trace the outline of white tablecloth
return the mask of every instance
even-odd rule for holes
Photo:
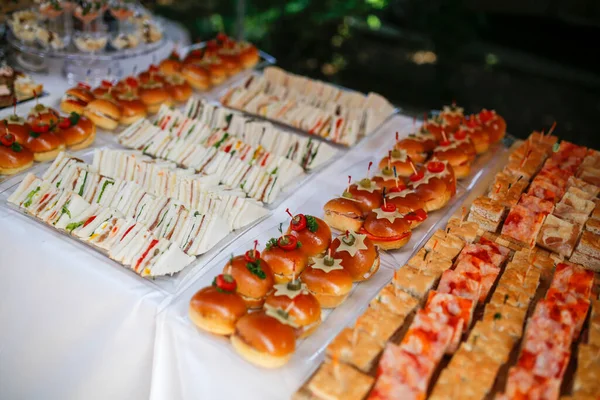
[[[132,274],[103,256],[68,238],[58,236],[50,229],[5,207],[0,207],[0,242],[3,246],[0,261],[0,399],[170,399],[274,399],[289,398],[316,366],[326,343],[367,305],[368,301],[391,277],[394,269],[403,264],[416,245],[440,223],[440,216],[431,218],[417,230],[409,245],[392,255],[383,255],[381,269],[371,281],[359,285],[341,307],[330,313],[314,335],[298,344],[298,348],[290,363],[280,370],[267,371],[252,367],[237,356],[227,341],[198,331],[187,318],[188,302],[193,293],[211,282],[231,253],[238,254],[248,249],[255,238],[264,246],[269,237],[277,236],[279,223],[289,221],[284,209],[321,216],[323,203],[344,191],[348,175],[358,178],[364,177],[369,160],[377,161],[393,143],[395,130],[406,136],[412,129],[412,119],[398,115],[387,121],[379,133],[366,139],[307,182],[277,208],[270,217],[248,231],[218,254],[197,274],[168,290]],[[52,97],[44,99],[44,103],[56,106],[68,84],[58,78],[42,79]],[[98,136],[97,146],[114,143],[114,138],[106,134]],[[0,183],[0,191],[14,182]],[[18,108],[27,113],[30,103]],[[0,112],[1,118],[9,111]]]

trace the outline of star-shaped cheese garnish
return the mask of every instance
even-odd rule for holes
[[[402,197],[403,198],[407,196],[408,194],[415,193],[413,189],[408,188],[398,192],[393,192],[388,194],[388,198],[391,199],[398,197]]]
[[[294,328],[300,327],[295,322],[294,318],[289,315],[289,310],[287,311],[280,308],[273,307],[266,304],[264,306],[265,314],[270,316],[276,319],[283,324],[288,325]],[[293,303],[291,303],[289,309],[293,308]]]
[[[394,156],[394,152],[393,150],[391,160],[393,161],[397,161],[406,162],[407,160],[407,154],[406,150],[396,150],[395,152],[400,154],[396,154],[396,156]]]
[[[341,264],[341,259],[333,259],[333,265],[330,266],[325,264],[325,257],[321,258],[315,258],[311,259],[313,260],[314,264],[311,265],[312,268],[317,269],[323,270],[324,272],[329,273],[330,271],[343,269],[342,265]]]
[[[377,215],[377,219],[388,219],[389,223],[393,223],[396,219],[405,217],[404,216],[404,215],[399,213],[395,210],[391,212],[387,212],[383,210],[380,208],[376,209],[372,211]]]
[[[370,193],[372,193],[376,190],[378,189],[376,183],[370,180],[370,184],[368,188],[365,187],[360,184],[360,182],[356,182],[357,190],[362,191],[366,191]]]
[[[350,235],[354,236],[355,240],[353,244],[351,245],[346,244],[343,240],[345,236],[340,236],[338,237],[340,244],[336,251],[339,252],[344,251],[348,252],[351,257],[354,257],[358,251],[368,249],[364,242],[366,235],[364,235],[352,232],[349,232],[349,236]]]
[[[286,296],[293,300],[297,295],[309,293],[306,284],[302,283],[300,289],[296,290],[292,290],[288,288],[288,283],[283,283],[285,284],[280,284],[274,285],[275,292],[274,293],[275,296]]]

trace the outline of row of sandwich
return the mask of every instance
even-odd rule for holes
[[[340,89],[334,85],[287,72],[277,67],[267,67],[261,76],[251,76],[239,85],[231,88],[220,98],[221,103],[229,107],[257,115],[292,126],[310,134],[317,135],[330,141],[348,146],[354,145],[359,139],[372,133],[394,112],[394,107],[383,97],[372,92],[366,95],[357,92]]]
[[[336,150],[331,146],[321,141],[305,137],[288,132],[268,122],[257,119],[219,105],[210,103],[203,99],[194,98],[189,100],[182,115],[175,113],[171,113],[171,118],[180,121],[189,118],[210,128],[212,133],[187,138],[194,143],[220,143],[220,147],[224,149],[231,148],[258,154],[267,152],[284,157],[298,164],[306,171],[313,170],[326,163],[336,154]]]
[[[379,293],[353,327],[345,329],[328,347],[326,361],[312,378],[296,394],[296,398],[341,399],[360,399],[366,397],[376,399],[486,399],[496,393],[498,399],[558,399],[563,378],[571,356],[571,345],[578,342],[591,304],[594,304],[589,330],[589,345],[580,344],[579,355],[586,363],[577,367],[572,398],[588,399],[598,393],[598,377],[600,373],[599,323],[597,294],[593,289],[594,281],[593,264],[578,265],[564,260],[565,256],[551,246],[535,247],[536,241],[518,241],[487,221],[481,210],[482,198],[478,198],[468,211],[466,207],[450,219],[445,231],[438,231],[395,275],[392,283]],[[576,160],[577,149],[570,144],[552,145],[557,141],[551,137],[534,134],[529,139],[531,148],[545,148],[547,161],[540,169],[548,171],[556,162],[563,166],[573,165],[571,178],[565,191],[574,188],[586,193],[598,193],[590,179],[592,162],[583,160],[595,154],[588,150],[582,160]],[[486,195],[517,203],[524,197],[514,194],[514,186],[530,179],[513,167],[528,164],[529,149],[517,148],[504,171],[498,174]],[[539,202],[525,197],[526,210],[533,210]],[[497,376],[507,369],[508,374],[505,385]],[[520,351],[514,356],[514,349],[522,337]],[[511,161],[520,155],[521,159],[518,164]],[[555,233],[556,241],[562,240],[560,234]],[[533,190],[533,194],[551,193]],[[530,185],[525,184],[520,193]]]
[[[132,269],[141,276],[152,276],[171,275],[180,271],[194,260],[196,256],[205,253],[227,236],[233,227],[246,221],[251,222],[263,216],[266,212],[258,207],[248,207],[241,198],[239,202],[228,198],[215,197],[205,213],[185,207],[181,202],[164,195],[155,195],[146,191],[135,181],[136,177],[126,159],[120,158],[119,171],[129,170],[118,178],[101,174],[93,167],[62,152],[40,179],[29,173],[7,200],[27,213],[58,229],[72,235],[104,252],[112,259]],[[102,161],[95,160],[95,165],[103,165]]]

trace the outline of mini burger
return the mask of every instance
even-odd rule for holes
[[[389,151],[387,156],[382,159],[379,164],[379,169],[382,170],[386,169],[388,171],[392,171],[392,176],[395,168],[397,176],[406,177],[410,176],[413,172],[413,168],[415,167],[406,150],[396,149],[396,148],[390,151]]]
[[[75,112],[71,112],[70,116],[61,118],[58,127],[57,135],[63,139],[67,147],[71,150],[80,150],[89,146],[94,142],[96,134],[96,126],[89,119],[82,116]]]
[[[308,290],[305,284],[296,279],[285,284],[278,284],[274,286],[275,291],[267,297],[264,306],[266,314],[278,319],[283,323],[291,326],[295,330],[297,338],[305,338],[314,332],[321,322],[321,307],[319,302],[315,296]]]
[[[457,179],[461,179],[465,178],[470,174],[471,166],[471,156],[462,149],[460,147],[460,142],[441,141],[438,147],[435,148],[433,156],[440,161],[448,161],[448,162],[452,168]]]
[[[130,125],[139,120],[146,117],[146,107],[145,105],[134,92],[130,91],[125,92],[125,93],[118,95],[116,100],[119,105],[121,109],[121,116],[119,122],[123,125]]]
[[[437,115],[432,118],[428,120],[423,123],[423,128],[434,136],[436,141],[446,140],[443,137],[448,133],[447,131],[449,128],[446,121],[439,115]]]
[[[80,84],[73,88],[68,89],[65,94],[61,100],[60,107],[63,112],[68,113],[75,112],[79,114],[82,114],[85,107],[90,101],[94,100],[95,97],[86,84]]]
[[[357,233],[353,231],[346,231],[346,233],[334,239],[331,246],[331,250],[334,258],[341,260],[341,264],[351,277],[354,283],[367,280],[377,272],[380,266],[380,260],[378,251],[374,244],[366,235]]]
[[[416,174],[411,175],[410,179],[412,188],[425,204],[424,209],[428,212],[434,211],[442,208],[449,202],[453,195],[452,180],[448,175],[452,173],[443,161],[432,161],[427,164],[427,169]]]
[[[168,58],[164,60],[159,64],[158,68],[161,74],[166,77],[178,75],[182,65],[180,59],[179,54],[175,51],[173,51]]]
[[[58,123],[59,117],[59,113],[55,110],[51,108],[47,107],[42,104],[36,104],[30,111],[28,116],[28,120],[29,124],[34,125],[46,125],[50,126],[54,125]]]
[[[488,133],[489,137],[490,143],[495,143],[501,140],[505,136],[506,130],[506,122],[503,117],[498,114],[493,110],[489,111],[489,110],[484,109],[478,114],[478,118],[482,125],[482,128]]]
[[[201,289],[190,299],[189,316],[193,323],[199,328],[208,332],[219,335],[230,335],[234,333],[236,324],[239,319],[247,313],[246,303],[236,291],[237,287],[236,281],[231,275],[221,274],[216,277],[211,286]]]
[[[64,151],[66,147],[64,139],[62,137],[55,133],[56,125],[51,126],[46,124],[34,124],[36,123],[30,125],[29,135],[23,145],[25,147],[34,153],[34,160],[40,162],[50,161],[57,157],[60,152]]]
[[[409,134],[408,137],[396,142],[395,148],[397,149],[406,151],[409,157],[416,163],[421,163],[425,161],[436,146],[436,137],[423,126],[417,134]]]
[[[329,255],[322,258],[317,258],[313,259],[313,263],[306,268],[301,276],[301,281],[305,283],[309,291],[315,295],[322,308],[334,308],[340,305],[346,299],[352,288],[352,278],[341,264],[341,259],[337,259]]]
[[[456,131],[461,124],[464,118],[464,109],[457,106],[454,102],[449,106],[444,106],[442,112],[439,114],[444,121],[447,126],[447,131],[452,132]]]
[[[92,93],[96,98],[101,97],[107,94],[113,93],[113,91],[117,90],[119,90],[113,87],[114,86],[112,82],[106,80],[102,80],[100,85],[92,90]]]
[[[376,183],[379,189],[383,190],[384,188],[388,191],[394,188],[399,191],[405,189],[406,185],[404,181],[395,175],[393,169],[386,166],[376,175],[371,180]]]
[[[235,280],[237,284],[237,292],[242,298],[249,309],[262,307],[266,296],[271,293],[274,284],[273,273],[268,263],[260,257],[260,253],[255,250],[250,250],[243,255],[232,257],[223,269],[223,273],[232,276]]]
[[[211,84],[215,86],[220,84],[224,82],[227,77],[227,71],[224,66],[224,65],[219,57],[214,56],[212,57],[205,57],[205,58],[200,65],[204,66],[208,71],[210,78]]]
[[[393,189],[388,192],[386,198],[388,203],[394,204],[394,205],[399,213],[406,214],[426,207],[426,203],[421,196],[417,194],[415,190],[409,188],[403,190],[397,191]]]
[[[260,55],[258,50],[253,44],[246,42],[240,42],[237,44],[240,55],[240,61],[244,69],[252,68],[258,63],[260,59]]]
[[[283,323],[278,319],[268,315],[264,312],[257,312],[255,313],[247,314],[240,318],[236,324],[235,330],[231,337],[231,342],[235,350],[245,359],[251,363],[264,368],[277,368],[286,364],[289,360],[295,350],[295,343],[296,337],[295,330],[289,325]]]
[[[287,234],[276,239],[273,238],[268,241],[262,256],[269,265],[273,273],[275,282],[278,283],[286,283],[295,279],[306,267],[308,263],[308,255],[300,248],[304,245],[294,236]]]
[[[471,139],[465,130],[459,129],[449,136],[449,139],[453,142],[458,143],[458,148],[465,152],[468,155],[471,162],[475,160],[477,153],[474,145]]]
[[[118,125],[121,118],[121,111],[118,105],[111,101],[102,98],[91,101],[86,107],[84,111],[84,115],[100,128],[110,131],[114,130]]]
[[[475,148],[477,154],[481,154],[486,152],[489,148],[490,144],[490,138],[488,132],[485,130],[483,128],[475,115],[471,115],[463,121],[463,123],[457,132],[464,131],[471,140]]]
[[[162,105],[170,106],[173,104],[172,99],[165,87],[163,83],[151,79],[140,85],[139,94],[140,99],[146,107],[148,114],[156,114]]]
[[[375,182],[368,178],[364,178],[357,183],[350,185],[343,195],[343,197],[356,201],[363,212],[363,215],[380,206],[382,202],[382,191],[380,190]]]
[[[211,85],[209,70],[200,65],[188,63],[190,64],[184,64],[181,70],[181,76],[195,89],[200,91],[204,91],[209,89]]]
[[[33,165],[34,157],[33,153],[15,141],[15,137],[11,134],[6,132],[0,134],[0,175],[13,175],[23,171],[29,168]]]
[[[340,197],[328,201],[324,206],[324,219],[327,224],[335,229],[343,232],[347,230],[353,231],[357,231],[361,228],[363,223],[362,216],[363,212],[358,203],[351,199],[344,197]]]
[[[171,97],[175,102],[182,103],[187,101],[191,97],[193,92],[190,84],[181,76],[177,74],[178,75],[173,75],[167,76],[166,81],[167,85],[166,87]]]
[[[394,204],[390,202],[385,204],[380,208],[376,209],[369,213],[367,217],[360,233],[366,234],[369,239],[380,248],[386,250],[398,249],[405,245],[409,240],[411,236],[411,229],[413,225],[410,219],[405,218],[405,214],[399,213]]]
[[[228,76],[232,76],[238,74],[242,69],[242,65],[239,52],[235,47],[235,43],[229,41],[224,44],[224,47],[218,50],[218,55]]]
[[[331,244],[332,235],[329,225],[321,219],[310,215],[298,214],[293,217],[287,208],[286,211],[292,218],[286,234],[294,236],[302,244],[301,249],[308,257],[320,256],[324,254]]]

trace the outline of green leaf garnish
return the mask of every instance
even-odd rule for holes
[[[246,265],[247,269],[253,274],[260,278],[260,279],[264,279],[266,278],[266,274],[265,273],[262,269],[260,265],[260,260],[256,260],[255,262],[248,262]]]
[[[314,233],[315,232],[318,230],[318,224],[314,216],[306,215],[305,216],[305,217],[307,221],[307,226],[310,231]]]

